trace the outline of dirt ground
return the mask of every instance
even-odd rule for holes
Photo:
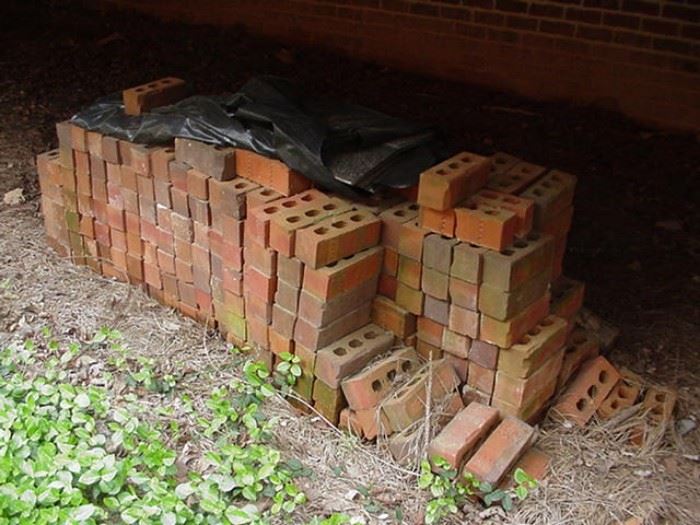
[[[0,194],[22,187],[28,202],[17,206],[0,205],[0,345],[33,332],[47,324],[67,338],[84,339],[105,323],[121,330],[136,353],[155,357],[166,368],[188,361],[213,372],[184,381],[194,391],[201,391],[221,377],[217,365],[227,358],[223,343],[200,328],[123,285],[107,281],[56,257],[43,243],[33,156],[56,145],[54,125],[100,96],[165,75],[185,77],[199,93],[231,92],[256,73],[288,76],[314,92],[365,105],[393,115],[436,124],[454,146],[485,154],[503,150],[529,161],[572,172],[579,177],[575,206],[576,210],[565,262],[566,275],[587,282],[586,306],[621,329],[621,336],[610,356],[614,364],[627,366],[650,382],[672,386],[680,390],[677,418],[696,422],[700,414],[700,207],[700,138],[642,128],[620,116],[592,108],[530,101],[505,93],[414,75],[310,49],[298,49],[250,36],[234,28],[195,27],[165,23],[130,14],[87,11],[64,2],[3,1],[0,5]],[[658,446],[640,451],[623,446],[618,429],[595,424],[582,433],[548,420],[541,427],[541,445],[553,455],[553,473],[538,495],[507,517],[483,518],[492,522],[608,525],[636,516],[650,523],[700,523],[700,431],[697,427],[684,435],[672,430]],[[316,474],[306,488],[311,497],[310,514],[342,509],[376,523],[395,523],[391,510],[402,506],[405,524],[417,522],[425,496],[416,490],[413,476],[392,466],[385,453],[332,432],[312,417],[298,418],[281,405],[273,407],[283,418],[282,446],[310,465]],[[369,496],[348,497],[358,486],[371,487]],[[474,508],[462,522],[479,522]]]

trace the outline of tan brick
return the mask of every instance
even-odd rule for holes
[[[479,284],[482,280],[482,272],[483,256],[487,251],[485,248],[472,245],[468,243],[460,242],[453,247],[453,257],[449,272],[451,276],[470,283]]]
[[[449,329],[462,335],[475,339],[479,338],[480,328],[480,314],[474,311],[459,307],[453,304],[450,308],[448,323]]]
[[[468,152],[463,152],[421,173],[418,195],[418,202],[421,206],[425,206],[437,210],[445,210],[453,207],[458,203],[477,191],[485,184],[491,169],[491,160]]]
[[[551,236],[536,233],[532,233],[526,237],[516,240],[513,244],[500,251],[486,251],[483,255],[483,283],[498,290],[507,291],[514,290],[537,275],[549,269],[552,263],[554,252],[554,240]]]
[[[540,299],[528,306],[525,310],[509,320],[503,321],[497,320],[486,315],[480,315],[479,337],[483,340],[503,348],[507,348],[511,346],[520,339],[540,321],[548,315],[549,303],[549,295],[548,293]]]
[[[551,315],[541,321],[516,343],[509,348],[503,349],[499,356],[498,369],[511,376],[523,378],[529,377],[534,372],[557,351],[563,348],[566,342],[566,334],[567,326],[565,321],[558,317]]]

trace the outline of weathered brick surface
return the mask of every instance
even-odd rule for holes
[[[470,283],[480,284],[482,280],[482,275],[483,255],[488,252],[485,248],[471,245],[468,243],[460,242],[453,247],[453,259],[449,273],[454,277]]]
[[[585,361],[595,358],[599,352],[599,343],[596,338],[582,329],[575,329],[568,337],[566,341],[564,359],[558,380],[558,389],[562,388]]]
[[[454,207],[458,203],[477,191],[485,184],[491,169],[491,162],[489,158],[479,156],[471,153],[463,152],[421,173],[418,194],[418,203],[422,206],[442,211]]]
[[[493,431],[465,465],[464,470],[471,473],[481,480],[496,486],[529,446],[534,437],[534,430],[530,425],[512,417],[506,417]]]
[[[600,419],[608,419],[623,410],[630,407],[635,404],[640,394],[642,381],[640,376],[628,370],[622,370],[620,380],[610,392],[598,409],[597,414]]]
[[[393,352],[380,360],[368,365],[363,369],[352,375],[343,378],[341,385],[349,406],[355,410],[365,410],[376,406],[384,399],[399,380],[407,374],[413,373],[419,366],[418,356],[412,348],[405,348]]]
[[[240,149],[236,150],[235,168],[238,175],[251,180],[262,186],[268,187],[285,196],[295,195],[311,187],[311,182],[302,175],[286,166],[283,162],[273,159],[269,159],[251,151]]]
[[[421,262],[403,255],[399,255],[399,258],[397,274],[397,279],[404,284],[416,290],[421,290],[422,265]]]
[[[467,377],[467,385],[483,393],[490,395],[493,393],[496,373],[497,371],[483,367],[472,361],[470,361]]]
[[[546,171],[545,167],[521,161],[510,164],[509,168],[497,171],[488,181],[487,187],[499,192],[509,194],[519,194],[532,183],[544,175]]]
[[[505,291],[510,291],[515,289],[551,267],[554,251],[554,239],[550,236],[533,233],[526,237],[517,240],[511,245],[501,251],[487,251],[483,253],[483,283],[493,288]]]
[[[317,350],[326,346],[343,337],[349,333],[365,325],[369,322],[371,311],[371,303],[367,303],[354,310],[349,312],[326,326],[321,328],[316,327],[301,318],[298,318],[295,327],[294,338],[298,343],[311,350]]]
[[[515,344],[501,352],[498,363],[498,369],[511,376],[523,378],[529,377],[533,372],[540,368],[545,361],[556,352],[565,346],[567,330],[567,323],[562,319],[551,314],[541,321]]]
[[[534,214],[534,202],[530,200],[517,197],[516,196],[491,190],[482,190],[472,197],[475,202],[514,212],[517,218],[516,235],[521,236],[527,235],[532,229]]]
[[[414,221],[418,215],[418,204],[408,202],[399,204],[380,213],[379,218],[382,222],[382,231],[381,244],[387,248],[391,248],[395,251],[398,250],[399,240],[401,233],[401,225],[410,221]]]
[[[327,325],[334,321],[349,311],[353,310],[361,305],[369,302],[375,297],[377,288],[378,274],[374,277],[362,283],[357,287],[349,290],[345,293],[338,296],[328,301],[321,300],[313,295],[304,291],[301,292],[298,305],[298,315],[306,321],[313,325],[318,327]]]
[[[427,453],[432,463],[437,458],[445,459],[451,469],[459,469],[464,459],[479,443],[499,421],[498,410],[478,403],[470,403],[467,407],[461,410],[442,430],[430,443]]]
[[[124,110],[127,115],[140,115],[158,107],[173,104],[186,96],[187,90],[184,80],[172,77],[167,77],[132,88],[123,91]]]
[[[177,161],[182,162],[203,173],[205,173],[217,180],[221,181],[233,179],[236,173],[235,153],[233,148],[214,146],[193,140],[189,139],[175,138],[175,157]]]
[[[604,357],[600,356],[585,363],[571,383],[562,394],[554,409],[558,413],[580,426],[584,426],[600,406],[604,400],[620,379],[620,374]]]
[[[561,212],[572,203],[576,182],[576,177],[570,174],[556,170],[552,170],[520,194],[521,197],[535,201],[534,227],[538,228],[549,221],[552,217]]]
[[[548,315],[549,309],[549,295],[548,293],[530,305],[526,309],[516,316],[508,320],[504,321],[497,320],[486,315],[480,315],[479,337],[485,341],[496,345],[503,348],[508,348],[521,338],[541,320]]]
[[[372,302],[372,322],[385,329],[393,333],[399,338],[404,340],[408,337],[416,332],[416,319],[415,315],[409,312],[390,299],[380,296],[376,296]]]
[[[468,359],[470,348],[472,345],[472,340],[468,337],[448,329],[444,329],[441,348],[446,352],[452,355],[464,359]]]
[[[493,398],[503,401],[511,406],[522,407],[528,405],[535,399],[543,403],[553,395],[556,387],[556,381],[563,359],[563,349],[560,349],[552,355],[535,371],[527,378],[514,377],[500,370],[496,374],[493,394]]]

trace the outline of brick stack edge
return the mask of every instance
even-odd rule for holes
[[[463,152],[422,173],[415,202],[396,195],[359,202],[328,194],[282,163],[242,149],[217,147],[186,139],[176,139],[173,145],[154,147],[136,144],[83,129],[70,122],[57,123],[59,148],[37,156],[47,242],[56,252],[107,277],[139,286],[156,300],[218,330],[231,344],[253,346],[270,366],[283,351],[299,356],[304,373],[295,387],[297,395],[333,423],[369,439],[388,436],[395,455],[426,411],[426,396],[444,408],[443,424],[474,400],[492,411],[480,415],[489,429],[497,419],[528,442],[530,433],[510,420],[535,422],[581,364],[598,354],[598,342],[573,322],[583,301],[584,285],[562,276],[562,262],[573,211],[574,176],[499,153],[490,158]]]

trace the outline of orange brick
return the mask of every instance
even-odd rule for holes
[[[410,221],[400,225],[400,233],[397,251],[401,255],[409,257],[417,261],[422,261],[424,240],[429,232],[420,227],[417,221]]]
[[[453,208],[441,211],[425,207],[421,207],[420,211],[419,220],[420,226],[435,233],[454,238],[456,222],[456,216]]]
[[[393,302],[396,298],[396,294],[398,281],[395,277],[393,277],[383,273],[379,275],[378,289],[377,293],[382,296],[391,299]]]
[[[379,214],[379,218],[382,222],[382,235],[381,244],[387,248],[390,248],[395,251],[398,250],[399,240],[401,233],[401,225],[410,221],[414,221],[418,216],[418,212],[419,208],[417,204],[410,202],[404,202],[388,209]]]
[[[251,209],[275,201],[284,197],[281,193],[274,191],[273,189],[262,186],[246,193],[246,208]]]
[[[491,207],[483,204],[472,203],[467,207],[455,208],[457,220],[455,235],[460,240],[495,250],[501,250],[513,243],[518,221],[516,215],[510,211]]]
[[[298,316],[302,318],[307,322],[315,326],[325,326],[331,323],[349,311],[353,310],[363,304],[366,304],[376,296],[378,276],[375,277],[348,291],[330,300],[322,300],[307,292],[302,290],[299,296],[298,307]]]
[[[247,230],[246,235],[253,238],[262,245],[267,246],[269,241],[269,225],[270,221],[275,215],[296,207],[300,207],[315,200],[328,198],[324,194],[316,190],[312,189],[289,198],[272,202],[259,207],[248,210],[246,225]]]
[[[382,272],[390,276],[395,277],[397,276],[398,269],[399,257],[398,253],[394,250],[390,248],[385,247],[382,268]]]
[[[471,473],[480,480],[496,486],[529,446],[534,438],[534,429],[529,425],[515,418],[507,417],[494,430],[465,465],[464,470]]]
[[[236,175],[236,165],[235,152],[234,148],[217,146],[212,145],[189,139],[175,138],[175,157],[177,161],[182,162],[199,171],[221,181],[234,179]],[[173,179],[174,186],[176,181]],[[173,174],[171,170],[171,179]]]
[[[509,348],[503,350],[500,354],[498,365],[498,369],[513,377],[527,378],[537,370],[556,352],[565,346],[567,331],[567,326],[564,320],[554,315],[550,315],[541,321],[516,343]]]
[[[520,339],[540,321],[548,315],[549,305],[549,293],[547,293],[541,299],[537,300],[516,316],[506,321],[500,321],[483,314],[480,317],[479,338],[485,341],[496,345],[502,348],[507,348],[511,346]]]
[[[587,423],[619,380],[621,375],[604,357],[600,356],[583,365],[577,376],[563,393],[553,409],[567,419],[571,420],[581,427]]]
[[[513,212],[517,218],[516,235],[521,236],[527,235],[532,230],[534,215],[534,202],[528,199],[521,198],[508,194],[486,189],[480,191],[473,196],[473,200],[478,203]]]
[[[161,79],[157,80],[138,86],[123,91],[124,110],[127,115],[140,115],[157,107],[173,104],[186,96],[187,91],[184,80],[172,77],[166,77]]]
[[[454,304],[450,306],[448,325],[449,329],[462,335],[475,339],[479,337],[479,333],[480,314],[472,310],[466,309]]]
[[[424,294],[422,291],[414,289],[402,283],[397,281],[396,286],[395,300],[398,305],[415,315],[422,315],[424,306]]]
[[[453,207],[458,203],[480,189],[486,182],[491,169],[491,162],[489,158],[479,156],[471,153],[463,152],[421,173],[417,200],[420,205],[437,210],[445,210]]]
[[[487,187],[502,193],[513,194],[518,194],[538,179],[543,176],[546,171],[545,167],[525,162],[517,162],[511,165],[509,169],[498,169],[488,180]]]
[[[416,317],[390,299],[384,297],[376,296],[372,303],[372,322],[385,329],[393,333],[403,340],[416,332]]]
[[[495,289],[506,291],[514,290],[551,267],[552,260],[554,253],[554,240],[551,236],[533,233],[524,238],[518,239],[508,247],[500,251],[487,251],[483,253],[482,276],[483,283]]]
[[[397,277],[399,281],[416,290],[422,290],[422,263],[419,261],[403,255],[399,255],[399,259]]]
[[[310,350],[314,351],[324,347],[367,324],[370,317],[370,302],[354,310],[349,312],[325,327],[318,328],[312,325],[301,318],[298,318],[295,327],[294,338],[297,343]]]
[[[320,299],[329,300],[348,290],[356,287],[361,283],[372,278],[379,272],[381,264],[383,248],[379,247],[374,247],[358,253],[331,265],[315,269],[305,265],[304,271],[303,286],[304,290]]]
[[[283,162],[267,158],[248,150],[236,149],[236,171],[238,175],[253,181],[262,186],[268,187],[285,196],[294,195],[310,188],[312,183],[302,175],[286,166]]]
[[[597,414],[601,419],[608,419],[621,411],[634,405],[641,392],[641,378],[637,375],[628,370],[622,370],[620,380],[608,395],[598,409]]]
[[[568,337],[566,342],[564,360],[558,380],[558,389],[562,388],[579,368],[583,362],[592,359],[598,355],[599,351],[599,344],[597,338],[583,329],[579,328],[574,330]]]
[[[529,406],[533,400],[538,399],[543,403],[553,395],[556,387],[556,381],[563,359],[563,350],[561,348],[552,355],[536,370],[527,378],[514,377],[500,370],[496,374],[493,397],[515,407],[522,407]]]

